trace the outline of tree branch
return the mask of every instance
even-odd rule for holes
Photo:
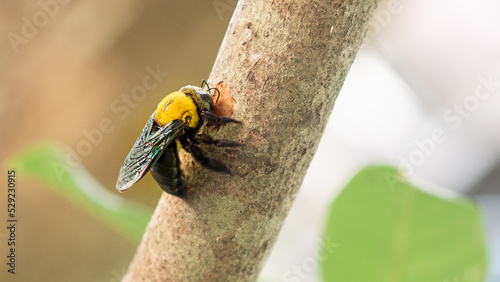
[[[225,162],[233,172],[233,176],[220,175],[203,169],[186,154],[182,154],[183,166],[187,182],[195,190],[185,199],[163,194],[124,281],[250,281],[256,279],[290,208],[314,154],[337,96],[367,28],[367,23],[378,1],[374,0],[327,1],[293,0],[274,1],[266,0],[241,0],[236,8],[209,79],[212,85],[222,80],[226,82],[230,94],[235,100],[233,117],[242,121],[243,125],[229,125],[221,129],[217,137],[245,142],[245,147],[226,149],[205,147],[210,156]]]

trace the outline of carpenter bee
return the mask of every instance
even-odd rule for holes
[[[158,105],[157,109],[151,116],[121,167],[116,185],[118,191],[123,192],[139,181],[150,169],[153,177],[164,191],[173,195],[183,197],[190,188],[186,185],[180,165],[178,152],[182,148],[189,153],[204,167],[223,174],[231,174],[229,169],[221,162],[205,156],[199,146],[201,144],[209,144],[221,147],[236,147],[242,144],[238,142],[213,138],[207,134],[199,134],[198,132],[203,123],[208,127],[218,128],[222,125],[230,123],[239,123],[241,122],[226,116],[219,117],[209,111],[214,109],[214,101],[210,93],[213,89],[218,93],[217,102],[220,95],[218,88],[210,88],[204,79],[200,87],[188,85],[175,92],[168,94]],[[207,91],[202,90],[205,84]]]

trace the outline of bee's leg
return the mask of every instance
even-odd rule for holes
[[[215,139],[209,135],[207,134],[199,134],[195,136],[198,143],[213,145],[217,147],[236,147],[243,146],[243,144],[238,142],[229,140],[221,139]]]
[[[231,173],[229,169],[222,163],[214,159],[206,157],[204,155],[200,148],[198,146],[191,143],[192,144],[187,144],[183,148],[194,157],[194,159],[198,162],[204,167],[206,168],[217,172],[231,175]]]
[[[206,122],[207,127],[213,127],[218,130],[221,126],[230,123],[241,123],[241,122],[232,118],[226,116],[222,116],[220,117],[216,115],[209,111],[203,111],[202,114],[203,118]]]

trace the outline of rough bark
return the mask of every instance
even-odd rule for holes
[[[230,94],[235,100],[233,118],[243,121],[243,125],[228,125],[216,133],[216,137],[241,141],[247,145],[241,148],[227,149],[204,147],[208,155],[225,162],[233,172],[234,176],[225,176],[203,169],[186,154],[182,154],[183,166],[187,182],[195,190],[185,199],[163,194],[124,281],[252,281],[256,279],[290,208],[314,154],[346,75],[365,34],[367,22],[379,0],[321,1],[299,0],[272,1],[268,0],[243,0],[238,3],[209,79],[213,85],[222,80],[226,82]]]

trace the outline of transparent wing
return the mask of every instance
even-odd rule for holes
[[[181,120],[173,120],[163,127],[157,129],[153,128],[155,124],[154,119],[155,113],[153,113],[125,160],[120,170],[116,185],[116,189],[123,192],[129,188],[143,177],[147,173],[151,166],[158,159],[165,148],[183,131],[187,124]]]

